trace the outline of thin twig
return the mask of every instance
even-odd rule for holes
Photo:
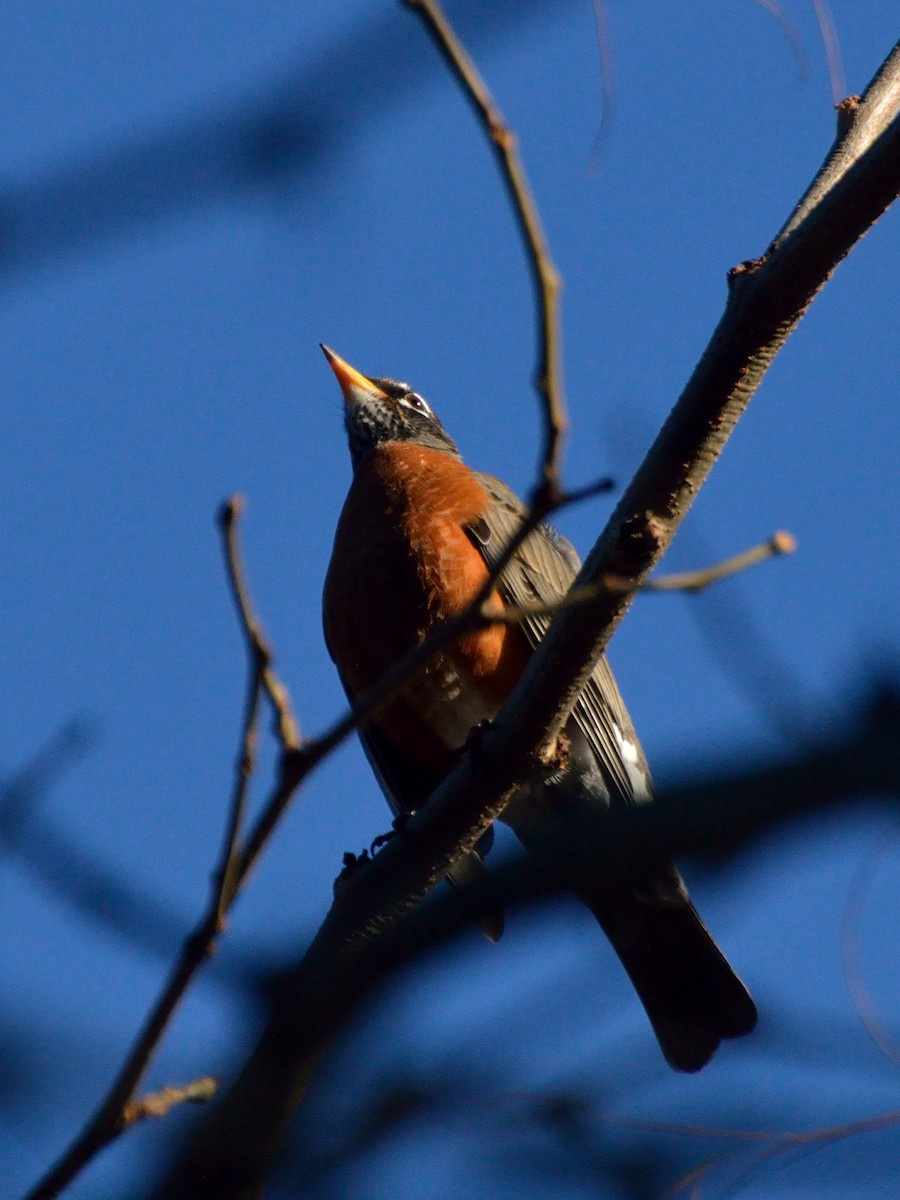
[[[215,874],[217,882],[217,932],[223,932],[226,914],[240,886],[242,855],[240,841],[248,787],[255,765],[255,755],[257,740],[257,725],[263,673],[259,661],[254,660],[248,675],[241,746],[235,766],[235,778],[220,864]]]
[[[214,876],[216,880],[216,895],[217,933],[223,930],[227,911],[240,885],[240,866],[242,857],[240,843],[248,786],[255,764],[258,715],[261,691],[265,688],[271,700],[273,694],[271,683],[267,687],[265,679],[267,671],[271,677],[269,649],[263,640],[261,630],[252,610],[242,568],[237,537],[237,523],[243,506],[240,498],[235,495],[220,508],[219,522],[229,580],[244,632],[250,661],[247,680],[242,737],[235,768],[235,779],[219,867]],[[293,724],[289,704],[277,704],[273,701],[279,729],[289,731]]]
[[[559,319],[560,276],[552,260],[540,218],[517,147],[516,137],[504,119],[479,72],[447,20],[437,0],[401,0],[421,17],[441,53],[449,64],[478,117],[492,146],[526,246],[538,307],[538,357],[535,379],[544,421],[544,441],[539,480],[531,498],[531,508],[542,515],[557,507],[562,496],[561,471],[562,444],[568,423],[563,395]]]
[[[759,1150],[751,1156],[746,1168],[748,1170],[793,1149],[814,1148],[861,1135],[900,1126],[900,1110],[894,1110],[863,1119],[806,1131],[791,1131],[777,1135],[761,1135],[762,1140],[773,1140],[773,1144]],[[715,1155],[688,1172],[663,1193],[662,1200],[696,1187],[718,1166],[729,1161],[734,1161],[741,1157],[745,1147],[739,1146]],[[752,1140],[761,1140],[755,1135],[751,1135]]]
[[[865,982],[860,957],[860,938],[862,917],[874,875],[882,859],[898,841],[898,828],[893,825],[879,836],[872,850],[859,865],[850,883],[841,925],[841,951],[845,980],[855,1009],[867,1033],[884,1056],[896,1066],[900,1063],[900,1046],[881,1020]]]
[[[127,1113],[163,1034],[194,975],[211,951],[218,920],[218,906],[215,895],[207,913],[192,936],[188,938],[172,971],[107,1094],[93,1116],[63,1154],[45,1175],[27,1194],[25,1200],[53,1200],[103,1148],[116,1139],[128,1125]]]
[[[601,92],[601,117],[589,156],[589,171],[593,174],[599,173],[600,151],[601,145],[613,125],[615,117],[615,87],[614,74],[615,60],[612,52],[607,10],[605,0],[591,0],[595,24]]]
[[[749,1158],[748,1169],[759,1165],[768,1159],[798,1148],[808,1148],[863,1134],[897,1126],[900,1122],[900,1111],[890,1111],[855,1121],[808,1130],[794,1131],[755,1130],[701,1125],[602,1115],[603,1123],[642,1132],[695,1138],[737,1141],[738,1145],[717,1153],[690,1170],[662,1193],[662,1197],[672,1197],[690,1189],[690,1195],[699,1194],[699,1189],[715,1168],[727,1163],[734,1163],[746,1155],[748,1146],[763,1146]]]
[[[130,1126],[148,1118],[163,1118],[172,1108],[185,1103],[207,1103],[216,1093],[218,1086],[217,1080],[212,1077],[205,1076],[183,1085],[165,1087],[153,1093],[149,1093],[130,1102],[125,1107],[124,1117],[126,1125]]]
[[[703,590],[713,584],[740,573],[773,557],[790,554],[796,551],[796,539],[787,531],[778,531],[767,541],[711,566],[693,571],[675,572],[645,580],[642,584],[608,575],[604,579],[605,588],[628,592],[636,590],[644,592],[680,592],[695,593]]]
[[[265,689],[276,715],[276,725],[287,754],[300,739],[287,695],[271,668],[271,655],[252,607],[240,559],[236,527],[242,505],[236,496],[224,504],[218,515],[228,575],[245,638],[250,664],[236,774],[219,864],[214,872],[210,899],[202,919],[183,945],[182,951],[100,1107],[53,1167],[28,1194],[27,1200],[51,1200],[80,1173],[90,1160],[135,1121],[142,1102],[136,1099],[137,1091],[169,1023],[197,971],[213,951],[217,936],[223,930],[225,916],[246,878],[249,867],[240,839],[248,783],[253,766],[260,692]]]
[[[270,648],[254,609],[242,566],[237,537],[238,521],[244,506],[243,497],[233,496],[221,506],[219,522],[225,541],[228,578],[250,654],[257,660],[265,690],[275,714],[279,741],[286,750],[299,750],[302,740],[298,724],[292,710],[289,695],[272,668],[272,656]]]
[[[555,601],[524,603],[499,609],[491,600],[487,600],[480,608],[480,624],[516,625],[527,619],[537,617],[550,617],[568,609],[589,604],[608,591],[660,593],[684,592],[695,593],[773,557],[791,553],[796,549],[796,540],[788,533],[780,531],[765,542],[711,566],[693,571],[680,572],[652,578],[640,583],[608,574],[599,584],[575,587]]]

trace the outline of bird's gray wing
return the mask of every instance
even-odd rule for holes
[[[614,795],[628,802],[640,802],[653,796],[649,768],[605,655],[600,659],[573,711],[573,719],[590,745]],[[575,579],[581,564],[575,548],[551,526],[542,524],[527,538],[500,576],[499,587],[508,604],[525,606],[536,601],[551,604],[563,597]],[[492,502],[480,518],[467,531],[492,570],[510,539],[519,530],[527,511],[521,500],[502,481],[483,473],[476,476],[488,492]],[[533,614],[525,618],[521,625],[531,645],[535,647],[544,635],[552,618]]]

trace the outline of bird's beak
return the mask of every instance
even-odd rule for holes
[[[386,393],[324,344],[320,343],[323,352],[336,377],[344,396],[345,402],[348,406],[354,406],[367,399],[385,398]]]

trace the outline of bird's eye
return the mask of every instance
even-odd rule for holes
[[[414,392],[409,392],[402,399],[402,403],[411,408],[426,415],[431,415],[431,410],[429,406],[422,396]]]

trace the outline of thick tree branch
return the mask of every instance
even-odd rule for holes
[[[900,52],[894,51],[859,105],[850,135],[855,143],[851,154],[833,150],[819,175],[828,181],[823,190],[816,181],[798,206],[799,217],[792,217],[764,256],[733,271],[725,312],[683,393],[585,563],[576,586],[587,586],[610,574],[642,582],[658,562],[779,349],[837,265],[900,193]],[[521,709],[522,693],[533,686],[544,696],[561,690],[559,708],[545,731],[550,738],[559,731],[598,658],[631,602],[632,594],[604,593],[594,605],[563,612],[539,647],[516,701]],[[536,723],[526,731],[522,722],[521,733],[538,745],[542,734]],[[866,147],[859,140],[858,129],[869,131]],[[559,689],[560,679],[568,673],[570,684]],[[869,94],[877,112],[868,112]]]
[[[340,883],[333,907],[305,956],[286,983],[283,998],[246,1068],[162,1190],[166,1198],[255,1199],[286,1127],[332,1037],[356,999],[391,958],[394,931],[464,849],[471,847],[533,768],[535,756],[552,743],[634,594],[602,591],[595,603],[561,611],[496,723],[403,830],[373,861]],[[859,105],[853,127],[868,131],[848,158],[832,155],[822,173],[830,182],[819,199],[816,183],[764,257],[733,272],[725,313],[684,392],[586,562],[576,586],[592,586],[611,574],[641,583],[657,563],[772,360],[834,268],[898,194],[900,183],[900,60],[895,53]],[[610,843],[610,824],[598,820],[592,827],[571,830],[573,855],[602,853]]]
[[[655,856],[661,849],[671,856],[693,855],[709,865],[727,861],[759,837],[788,822],[856,801],[886,800],[892,812],[900,801],[900,693],[881,687],[843,715],[842,735],[826,734],[784,762],[721,768],[707,777],[671,783],[660,790],[652,805],[620,810],[606,819],[604,845],[587,849],[591,865],[599,872],[605,862],[614,863],[622,854]],[[439,888],[393,933],[382,970],[394,970],[441,941],[472,926],[499,902],[505,909],[568,891],[567,881],[539,869],[530,855],[523,853],[496,867],[481,883],[458,890]],[[336,886],[352,885],[356,863],[352,864]],[[377,987],[383,976],[375,975],[365,983],[364,994]]]

